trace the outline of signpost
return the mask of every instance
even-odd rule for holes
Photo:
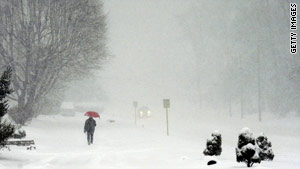
[[[163,102],[164,108],[166,108],[166,117],[167,131],[167,136],[169,136],[169,132],[168,121],[168,108],[170,108],[170,100],[168,99],[164,99]]]
[[[135,109],[135,125],[137,121],[137,119],[136,110],[138,106],[138,103],[139,102],[135,101],[134,100],[133,105]]]

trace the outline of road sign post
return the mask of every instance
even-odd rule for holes
[[[166,108],[166,118],[167,132],[167,136],[169,136],[169,132],[168,117],[168,108],[170,108],[170,100],[168,99],[164,99],[163,102],[164,108]]]
[[[137,114],[136,110],[138,106],[138,102],[136,100],[135,102],[134,100],[133,105],[135,109],[135,125],[137,122]]]

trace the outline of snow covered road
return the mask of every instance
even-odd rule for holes
[[[205,168],[222,169],[247,168],[245,164],[235,162],[234,147],[236,143],[237,135],[229,133],[231,127],[221,129],[224,131],[223,146],[223,151],[221,156],[217,158],[218,164],[213,166],[207,166],[206,164],[209,158],[205,157],[202,152],[205,146],[205,142],[210,131],[204,131],[208,128],[203,128],[191,133],[199,133],[199,135],[192,135],[187,132],[180,133],[180,128],[172,136],[166,137],[164,129],[159,128],[157,124],[151,123],[151,119],[147,119],[148,121],[141,122],[136,126],[130,121],[122,120],[118,119],[113,123],[108,122],[109,116],[103,115],[101,120],[97,119],[97,125],[94,138],[94,145],[88,146],[86,142],[86,136],[83,132],[83,125],[86,118],[79,114],[75,117],[69,117],[55,116],[51,117],[41,116],[33,121],[31,125],[25,127],[28,137],[25,139],[34,139],[36,144],[37,150],[28,151],[25,147],[11,147],[11,151],[4,150],[0,152],[0,169],[122,169],[126,168],[135,169],[198,169]],[[263,162],[260,164],[254,164],[255,169],[271,169],[300,168],[299,139],[299,133],[297,137],[288,137],[287,145],[293,143],[295,147],[288,147],[281,149],[276,149],[275,137],[281,145],[285,138],[275,135],[271,137],[274,149],[275,157],[274,162]]]

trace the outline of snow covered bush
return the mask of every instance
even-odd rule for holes
[[[7,113],[8,107],[8,100],[6,99],[7,95],[11,94],[12,93],[12,89],[11,91],[10,87],[11,69],[9,68],[7,68],[2,75],[0,79],[0,148],[4,146],[7,139],[11,137],[12,137],[13,134],[15,130],[15,126],[5,120],[3,120],[3,116]]]
[[[215,130],[211,135],[211,136],[208,140],[207,138],[206,148],[203,153],[207,156],[207,155],[211,156],[216,155],[214,156],[219,156],[221,154],[222,150],[221,146],[222,144],[222,140],[221,135],[219,131]]]
[[[257,138],[256,140],[257,146],[258,146],[260,151],[259,150],[259,155],[262,161],[263,160],[271,160],[269,161],[273,160],[274,156],[272,149],[272,146],[270,141],[268,141],[268,138],[263,134],[265,133],[261,133]]]
[[[11,138],[15,130],[15,126],[10,123],[9,123],[6,121],[1,121],[0,128],[0,147],[1,149],[4,145],[5,147],[5,144],[7,140],[7,139]]]
[[[254,164],[252,163],[260,163],[261,160],[259,154],[259,149],[256,147],[255,142],[255,138],[254,138],[252,133],[249,128],[243,128],[238,138],[238,145],[236,149],[236,158],[237,162],[245,162],[249,168],[250,167]]]
[[[26,137],[26,131],[25,130],[20,127],[22,126],[17,126],[15,131],[12,136],[13,138],[17,139],[21,139],[25,137]]]

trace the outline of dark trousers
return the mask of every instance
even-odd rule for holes
[[[87,137],[88,145],[93,144],[93,134],[95,134],[91,132],[87,132]]]

